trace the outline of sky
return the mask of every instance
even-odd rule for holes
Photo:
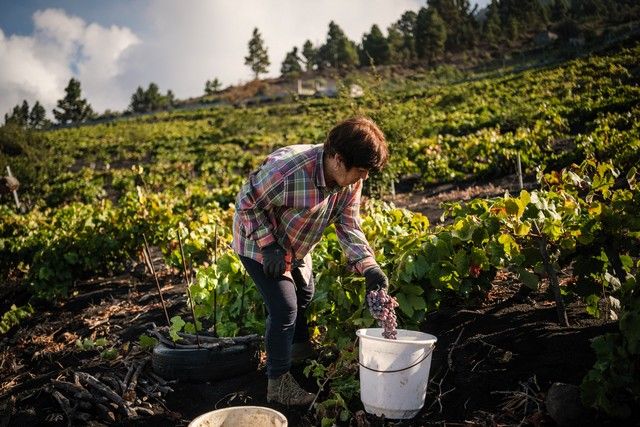
[[[0,0],[0,118],[25,99],[32,105],[38,100],[46,109],[49,117],[58,99],[62,98],[70,77],[81,81],[82,92],[97,113],[126,110],[135,88],[155,82],[163,93],[170,89],[180,99],[203,95],[206,80],[217,78],[226,86],[246,82],[252,79],[252,71],[243,63],[253,28],[258,28],[266,45],[271,64],[267,77],[277,77],[286,53],[296,46],[300,49],[307,38],[317,46],[325,42],[329,21],[334,20],[350,38],[358,43],[374,23],[384,30],[407,10],[416,11],[425,4],[424,0],[81,0]],[[489,0],[473,1],[483,7]]]

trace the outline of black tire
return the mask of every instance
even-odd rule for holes
[[[153,349],[152,364],[154,372],[166,379],[174,379],[192,382],[203,382],[227,378],[257,370],[259,359],[259,350],[257,345],[235,345],[221,349],[176,349],[168,347],[163,344],[159,344]]]

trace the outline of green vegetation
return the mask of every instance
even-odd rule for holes
[[[264,317],[261,300],[235,256],[229,250],[234,197],[245,176],[271,151],[283,145],[322,142],[326,131],[338,120],[358,113],[372,117],[387,135],[392,156],[388,170],[367,180],[366,191],[371,197],[390,192],[391,184],[418,175],[419,186],[513,174],[518,153],[527,176],[537,176],[538,188],[518,194],[448,205],[445,224],[432,224],[423,216],[373,200],[363,206],[363,227],[381,266],[391,276],[391,292],[399,301],[399,325],[417,329],[426,314],[446,303],[484,297],[499,269],[512,271],[524,285],[537,289],[546,278],[555,293],[561,323],[563,301],[570,297],[584,299],[591,314],[620,318],[620,332],[594,342],[599,361],[585,380],[585,401],[598,408],[624,418],[639,398],[637,361],[640,332],[637,283],[640,267],[640,197],[637,166],[640,162],[639,44],[632,46],[554,66],[495,70],[470,74],[446,66],[400,79],[384,75],[347,77],[337,99],[303,99],[290,103],[254,108],[219,107],[192,111],[166,112],[99,125],[44,131],[25,130],[15,125],[0,128],[0,168],[9,164],[17,177],[29,177],[21,190],[31,209],[24,216],[14,212],[8,198],[0,206],[0,273],[28,284],[37,296],[55,297],[67,294],[75,279],[120,271],[142,245],[142,234],[163,251],[167,264],[181,267],[177,233],[198,276],[190,288],[200,328],[214,327],[222,336],[262,330]],[[313,365],[307,371],[329,390],[329,398],[317,406],[318,418],[327,423],[351,417],[350,405],[356,396],[353,331],[374,324],[364,305],[364,280],[348,272],[334,230],[329,228],[313,254],[317,275],[317,294],[309,310],[315,334],[338,358],[331,366]],[[561,288],[553,286],[554,273],[572,265],[575,281]],[[351,56],[348,40],[334,27],[331,48]],[[358,81],[365,89],[365,96],[355,99],[348,97],[347,84]],[[174,318],[172,332],[196,327],[183,319]],[[47,155],[33,157],[36,149]]]

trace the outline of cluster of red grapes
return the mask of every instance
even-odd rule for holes
[[[374,319],[376,319],[380,327],[384,328],[382,336],[387,339],[397,339],[397,319],[394,308],[398,306],[397,300],[393,297],[387,294],[386,290],[381,289],[377,291],[374,290],[367,293],[367,302],[371,313]]]

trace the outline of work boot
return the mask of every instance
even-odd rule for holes
[[[308,405],[313,401],[315,396],[311,393],[307,392],[299,386],[289,371],[288,372],[275,379],[268,379],[267,401],[278,403],[288,406],[297,405]]]
[[[308,341],[293,343],[291,353],[291,359],[292,365],[300,365],[308,359],[315,357],[315,352],[312,346]]]

